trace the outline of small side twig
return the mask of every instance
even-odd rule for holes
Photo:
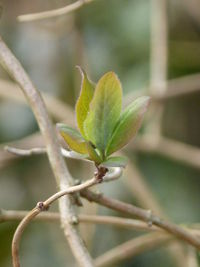
[[[147,222],[150,225],[154,225],[159,227],[171,234],[193,246],[199,250],[200,250],[200,239],[183,228],[175,224],[162,220],[157,216],[153,215],[151,211],[140,208],[130,204],[128,204],[118,200],[106,197],[101,194],[97,194],[91,191],[87,190],[84,190],[80,192],[81,196],[87,199],[88,201],[95,202],[99,204],[120,212],[136,217],[142,220]]]
[[[13,155],[24,157],[28,156],[37,155],[46,154],[47,152],[46,148],[44,147],[38,147],[29,149],[25,149],[17,148],[9,146],[5,146],[4,149],[5,150],[10,153],[15,154]],[[67,150],[63,148],[61,148],[61,152],[64,157],[74,159],[82,160],[86,161],[90,161],[90,160],[80,154],[76,153],[77,152]]]
[[[69,14],[69,13],[78,9],[84,5],[89,3],[93,1],[94,0],[78,0],[76,2],[61,8],[48,11],[38,13],[22,15],[18,16],[17,20],[18,19],[21,23],[22,22],[32,21],[45,19],[59,16]]]

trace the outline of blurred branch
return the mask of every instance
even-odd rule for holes
[[[158,227],[153,225],[149,225],[145,222],[139,220],[128,218],[124,218],[115,216],[93,215],[79,214],[77,217],[79,223],[96,224],[101,224],[108,225],[116,227],[128,229],[132,230],[145,231],[149,232],[153,231],[157,231],[161,233],[162,229]],[[28,215],[29,211],[13,210],[8,210],[0,209],[0,223],[2,223],[21,220],[26,216]],[[33,219],[33,221],[40,222],[59,222],[60,218],[60,214],[57,212],[50,212],[46,211],[42,213],[37,214],[39,215]],[[186,229],[190,232],[200,237],[200,229],[196,229],[196,224],[191,224],[183,227]]]
[[[35,208],[26,215],[20,223],[17,228],[14,235],[12,243],[12,249],[13,263],[14,267],[20,267],[19,256],[19,247],[22,235],[25,229],[36,216],[41,212],[48,210],[51,204],[60,198],[68,194],[71,194],[76,192],[90,187],[102,182],[104,180],[104,176],[99,179],[98,173],[95,177],[79,185],[71,186],[64,190],[62,190],[56,193],[43,202],[38,202]],[[110,177],[110,181],[111,180],[119,178],[118,173],[118,171],[112,173],[112,177]],[[87,263],[88,264],[84,266],[93,266],[93,264]],[[76,217],[74,223],[78,223],[78,219],[77,221]],[[116,170],[118,169],[117,167]],[[106,180],[106,175],[105,178]]]
[[[197,24],[199,28],[200,22],[200,4],[198,0],[194,0],[186,1],[188,0],[183,0],[183,4],[182,2],[184,9],[185,7],[185,10]]]
[[[66,120],[66,114],[68,115],[67,120],[68,124],[73,125],[74,125],[74,113],[72,108],[66,103],[64,103],[59,99],[48,94],[43,92],[42,95],[46,104],[48,110],[51,115],[58,120]],[[20,89],[18,85],[12,82],[6,80],[0,79],[0,99],[4,99],[18,102],[27,105],[26,99],[19,89]]]
[[[48,11],[46,11],[38,13],[22,15],[18,16],[17,20],[18,19],[21,22],[25,22],[29,21],[40,20],[55,17],[68,14],[82,7],[83,5],[88,4],[95,0],[79,0],[71,4],[64,7]]]
[[[157,216],[154,215],[150,210],[146,210],[135,206],[130,204],[128,204],[118,200],[106,197],[101,194],[97,194],[91,191],[87,190],[84,190],[80,192],[81,196],[85,198],[89,201],[98,203],[99,204],[117,211],[120,212],[136,217],[142,220],[143,221],[145,221],[151,225],[154,225],[159,227],[171,234],[193,246],[200,250],[200,239],[195,236],[188,231],[183,228],[178,226],[178,225],[162,220]]]
[[[187,256],[186,254],[187,258],[187,266],[190,267],[197,267],[199,266],[198,261],[198,260],[197,256],[196,251],[193,247],[189,246],[188,245],[187,252]]]
[[[195,93],[200,91],[200,74],[198,73],[196,74],[188,75],[173,79],[168,81],[167,85],[167,89],[166,92],[157,96],[156,95],[152,96],[156,99],[161,100],[167,100],[175,97],[182,96],[189,94]]]
[[[136,91],[131,92],[125,95],[124,100],[125,106],[136,98],[140,96],[148,94],[152,97],[152,101],[156,101],[156,102],[160,101],[164,104],[165,104],[164,100],[165,101],[178,97],[180,97],[198,92],[200,92],[200,73],[195,73],[197,74],[192,74],[173,79],[167,81],[166,88],[166,90],[162,92],[150,92],[149,94],[149,88],[143,88],[139,89]]]
[[[127,218],[123,218],[115,216],[90,215],[80,214],[77,217],[79,222],[81,223],[85,223],[102,224],[109,225],[117,227],[129,229],[143,231],[153,231],[157,230],[160,231],[160,229],[154,226],[148,227],[147,223],[137,220]],[[16,221],[21,220],[28,214],[28,211],[2,210],[0,212],[0,223],[12,221]],[[60,214],[55,212],[44,212],[46,213],[42,213],[38,214],[38,216],[34,218],[34,221],[46,221],[51,222],[49,221],[54,221],[58,222],[60,218]]]
[[[22,90],[31,107],[36,118],[47,147],[47,154],[54,174],[58,185],[61,190],[69,187],[72,179],[70,175],[60,152],[60,148],[54,129],[50,120],[47,113],[45,105],[42,99],[40,94],[37,90],[33,85],[25,71],[19,62],[12,53],[3,41],[4,40],[0,39],[0,60],[1,64],[8,72],[11,76],[18,84]],[[88,252],[75,227],[72,223],[72,219],[75,215],[71,202],[69,197],[65,197],[65,199],[61,199],[59,204],[61,215],[61,219],[63,226],[65,234],[69,242],[74,255],[76,259],[80,266],[86,267],[93,266],[92,260]],[[18,248],[17,250],[14,242],[13,245],[13,259],[15,259],[18,255]],[[13,260],[13,266],[20,267],[19,261]],[[30,215],[33,216],[35,212]]]
[[[185,164],[195,168],[200,169],[200,149],[197,147],[192,146],[188,144],[182,143],[182,142],[166,138],[167,137],[160,137],[157,139],[155,139],[155,136],[150,135],[146,135],[146,136],[137,139],[134,143],[130,144],[130,147],[139,151],[146,153],[157,153],[157,154],[165,156],[171,159]]]
[[[118,246],[106,252],[102,255],[95,259],[95,267],[102,267],[117,266],[120,262],[128,259],[149,250],[159,247],[165,243],[171,241],[172,237],[165,234],[151,233],[152,234],[148,234],[137,237]]]
[[[151,17],[151,72],[150,91],[156,93],[164,92],[166,90],[167,70],[167,57],[168,53],[167,42],[168,35],[167,22],[167,0],[152,0],[151,3],[152,10]]]
[[[121,181],[124,182],[127,188],[137,200],[140,204],[141,206],[145,208],[150,209],[157,214],[162,217],[166,217],[165,216],[163,211],[151,190],[145,181],[140,171],[137,167],[138,166],[132,162],[126,166],[124,173],[125,178]]]

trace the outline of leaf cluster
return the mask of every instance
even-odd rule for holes
[[[125,146],[136,134],[140,127],[149,103],[150,98],[147,96],[139,97],[129,105],[126,109],[122,111],[122,89],[121,84],[117,76],[114,72],[109,72],[103,75],[96,84],[89,79],[85,71],[79,67],[82,77],[81,92],[76,104],[76,118],[79,131],[61,123],[57,124],[60,133],[71,150],[83,155],[94,162],[97,166],[112,167],[119,166],[124,168],[128,160],[123,157],[110,157],[110,155]]]

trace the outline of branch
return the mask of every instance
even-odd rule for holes
[[[174,140],[167,138],[162,136],[157,139],[156,140],[155,136],[150,135],[146,135],[145,137],[139,138],[133,143],[130,144],[130,148],[132,148],[145,153],[157,153],[157,154],[165,156],[171,159],[188,165],[195,168],[200,169],[200,149],[197,147]]]
[[[165,243],[171,241],[172,237],[165,234],[151,233],[152,234],[148,234],[137,237],[116,247],[107,252],[95,259],[95,267],[103,267],[116,266],[122,261],[126,260],[131,257],[133,257],[146,251],[159,247]]]
[[[115,216],[90,215],[80,214],[79,214],[77,218],[80,223],[98,224],[102,224],[109,225],[117,227],[129,229],[143,231],[156,231],[154,230],[160,231],[160,229],[156,227],[152,226],[150,227],[144,222],[137,220],[127,218],[123,218]],[[28,211],[2,210],[0,212],[0,223],[12,221],[16,221],[21,220],[29,213]],[[38,216],[34,218],[34,221],[43,221],[54,222],[54,221],[58,222],[60,218],[60,214],[55,212],[44,212],[46,213],[42,213],[38,214]]]
[[[162,93],[166,91],[167,69],[167,54],[168,56],[167,47],[167,37],[168,33],[167,24],[167,11],[166,13],[167,7],[166,8],[167,2],[168,1],[164,0],[152,0],[151,3],[152,3],[151,26],[151,81],[150,88],[153,93],[157,94]]]
[[[71,4],[61,8],[43,12],[31,14],[21,15],[17,17],[18,21],[23,22],[38,20],[40,20],[54,17],[68,14],[82,7],[83,5],[88,4],[94,0],[79,0]]]
[[[185,96],[186,95],[195,93],[200,91],[200,74],[198,73],[196,74],[194,74],[183,76],[182,77],[169,80],[167,84],[167,90],[163,94],[157,95],[153,95],[153,99],[154,98],[161,101],[166,100],[177,97]]]
[[[151,211],[140,208],[133,205],[122,202],[118,200],[109,198],[104,196],[100,194],[93,193],[93,192],[88,190],[84,190],[80,192],[81,196],[85,198],[89,201],[98,203],[99,204],[117,211],[120,212],[136,217],[142,220],[142,221],[146,221],[148,224],[157,226],[161,228],[167,232],[186,242],[200,250],[200,239],[195,236],[188,231],[183,228],[178,226],[178,225],[162,220],[157,216],[153,215]]]
[[[52,123],[49,118],[46,109],[45,105],[42,99],[40,94],[37,90],[33,85],[25,71],[19,62],[12,53],[0,37],[0,62],[2,66],[6,69],[11,76],[18,84],[22,90],[32,109],[44,138],[47,150],[48,157],[54,174],[59,188],[62,190],[70,186],[72,179],[70,175],[60,152],[60,148]],[[59,206],[61,214],[61,219],[65,234],[68,240],[73,253],[76,259],[80,266],[85,267],[93,266],[92,260],[86,248],[77,231],[76,227],[72,223],[75,214],[69,197],[65,197],[65,199],[60,199]],[[14,266],[19,266],[18,263],[13,262]]]
[[[66,114],[68,114],[67,119],[67,123],[72,126],[74,125],[74,112],[72,108],[68,105],[59,99],[45,92],[42,92],[42,97],[44,98],[47,108],[47,109],[52,116],[58,120],[66,120]],[[14,101],[18,103],[27,105],[28,104],[23,94],[19,91],[20,89],[18,85],[10,81],[2,79],[0,79],[0,98],[5,100]]]
[[[46,154],[46,148],[42,147],[33,148],[29,149],[21,149],[8,146],[5,146],[4,149],[8,152],[18,156],[25,157],[29,156],[36,155]],[[86,158],[86,157],[81,155],[81,154],[61,148],[61,153],[64,157],[74,159],[82,160],[90,162],[92,161]]]
[[[22,235],[25,229],[29,224],[40,212],[48,210],[51,204],[63,196],[77,192],[90,187],[99,183],[103,181],[104,177],[100,180],[97,174],[97,176],[87,181],[82,184],[70,187],[65,190],[60,191],[56,193],[43,202],[38,202],[35,208],[27,214],[24,218],[20,223],[17,228],[14,235],[12,245],[12,249],[13,263],[14,267],[20,267],[19,254],[19,247]],[[110,178],[116,179],[117,178],[115,172],[113,172],[113,176],[112,178],[110,174]],[[76,217],[74,223],[78,223],[78,221]]]
[[[159,231],[159,232],[163,231],[161,228],[154,226],[149,225],[145,222],[138,220],[127,218],[125,218],[114,216],[92,215],[80,214],[76,217],[78,218],[78,222],[82,223],[97,224],[101,224],[110,225],[116,227],[124,228],[133,230],[146,231]],[[28,211],[8,210],[0,209],[0,223],[8,222],[13,221],[18,221],[23,219],[30,212]],[[34,221],[39,222],[58,222],[60,219],[60,214],[57,212],[50,212],[46,211],[45,213],[39,213],[37,217],[34,218]],[[190,232],[200,237],[200,229],[196,229],[196,224],[191,224],[183,227],[188,230]]]
[[[199,266],[198,261],[197,255],[196,252],[193,247],[189,246],[188,245],[187,252],[187,256],[186,254],[187,258],[187,266],[190,267],[197,267]]]

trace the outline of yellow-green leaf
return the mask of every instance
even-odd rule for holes
[[[107,156],[118,150],[127,144],[136,134],[141,125],[143,118],[148,106],[150,99],[150,97],[145,96],[137,99],[127,107],[123,113],[121,114],[120,118],[116,124],[115,128],[113,132],[112,136],[106,149],[106,156]]]
[[[84,126],[83,125],[86,118],[88,114],[89,109],[89,105],[93,97],[95,85],[93,82],[91,82],[87,76],[86,72],[80,67],[79,67],[82,77],[82,82],[80,95],[77,101],[76,106],[76,112],[77,124],[81,134],[82,134],[83,137],[86,137],[84,130]]]
[[[88,154],[91,160],[98,164],[102,162],[102,160],[100,156],[95,149],[90,142],[87,142],[87,146]]]
[[[72,128],[67,126],[67,125],[59,123],[58,125],[57,123],[57,127],[61,135],[64,139],[65,141],[68,145],[70,149],[81,154],[88,154],[87,145],[87,144],[78,131]]]
[[[112,72],[108,72],[99,80],[96,86],[94,95],[92,100],[90,104],[90,110],[86,119],[84,123],[84,129],[87,139],[91,141],[103,154],[110,138],[116,123],[119,118],[121,110],[122,94],[122,90],[120,82],[116,74]]]

